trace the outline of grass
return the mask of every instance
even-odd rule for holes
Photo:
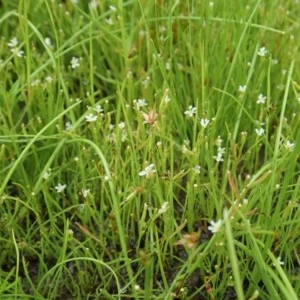
[[[75,1],[5,1],[0,3],[0,73],[0,234],[0,299],[297,299],[300,294],[299,274],[300,256],[300,183],[299,179],[300,119],[299,26],[296,1],[165,1],[161,0]]]

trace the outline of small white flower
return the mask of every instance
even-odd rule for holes
[[[148,86],[151,81],[151,80],[150,76],[148,76],[143,80],[141,82],[142,86],[146,88],[147,86],[148,88]]]
[[[23,50],[19,50],[16,48],[11,48],[11,52],[17,56],[19,57],[23,57],[24,55],[24,51]]]
[[[291,153],[293,151],[295,144],[291,142],[288,140],[287,140],[284,146],[285,146],[285,148],[289,150]]]
[[[50,177],[51,176],[51,172],[50,171],[48,172],[49,171],[45,171],[42,177],[43,177],[44,180],[48,180]]]
[[[125,122],[120,122],[118,125],[118,126],[120,129],[124,129],[126,125]]]
[[[182,153],[185,154],[189,152],[189,149],[185,146],[187,145],[182,145]]]
[[[71,131],[73,127],[72,123],[69,121],[68,120],[65,124],[65,130],[67,131]]]
[[[80,59],[76,57],[72,57],[71,62],[71,67],[74,69],[78,68],[80,65],[79,60]]]
[[[7,43],[8,47],[13,48],[17,47],[18,45],[18,41],[17,37],[13,37],[10,41],[11,42]]]
[[[191,106],[193,105],[190,105],[187,111],[184,112],[185,115],[191,118],[191,116],[192,118],[195,113],[196,115],[197,109],[198,108]]]
[[[158,211],[158,214],[162,214],[166,212],[169,208],[169,203],[167,202],[163,202],[162,206],[161,207]]]
[[[52,43],[50,38],[48,37],[46,37],[45,40],[44,39],[46,45],[50,47],[52,47]]]
[[[219,154],[224,154],[226,150],[226,149],[219,146],[217,151],[218,151]]]
[[[163,98],[163,100],[166,104],[167,103],[171,101],[171,98],[167,95],[166,94]]]
[[[218,151],[217,156],[213,156],[213,160],[214,158],[217,162],[221,162],[224,161],[223,158],[222,153],[219,153]]]
[[[262,128],[256,128],[255,131],[258,136],[262,136],[264,134],[265,130]]]
[[[260,104],[264,104],[266,101],[267,97],[262,94],[259,94],[258,99],[257,97],[257,102],[255,103]]]
[[[246,87],[247,89],[246,85],[240,85],[238,89],[239,92],[241,93],[245,93],[246,91]]]
[[[214,159],[218,162],[222,162],[223,160],[223,154],[225,153],[226,149],[221,147],[222,142],[222,138],[221,140],[219,136],[218,139],[218,143],[217,156],[213,156],[213,160]]]
[[[140,172],[139,171],[139,176],[144,176],[148,177],[152,175],[156,172],[154,164],[151,164],[146,167],[145,168],[145,169]]]
[[[210,121],[207,119],[200,119],[200,125],[204,128],[206,128],[208,125]]]
[[[127,133],[124,129],[122,132],[121,141],[124,142],[126,141],[127,137]]]
[[[93,122],[97,121],[98,116],[91,113],[85,116],[86,122]]]
[[[171,65],[170,61],[167,61],[165,65],[165,67],[168,71],[169,70],[171,69]]]
[[[97,104],[98,105],[94,105],[96,106],[92,109],[95,111],[100,114],[101,113],[103,112],[103,107],[102,109],[101,105]]]
[[[216,141],[216,145],[219,147],[221,147],[221,146],[223,142],[222,138],[219,136],[218,136]]]
[[[90,189],[83,189],[82,188],[81,193],[84,198],[86,198],[90,192]]]
[[[222,225],[222,221],[221,219],[219,220],[216,222],[215,223],[212,219],[210,222],[210,226],[208,226],[208,230],[212,233],[218,233],[216,232],[220,231],[220,229]]]
[[[112,5],[109,6],[109,7],[111,11],[116,11],[116,7]]]
[[[193,171],[197,174],[200,174],[201,167],[198,165],[197,165],[193,167]]]
[[[265,57],[268,51],[265,47],[261,47],[258,51],[257,54],[262,57]]]
[[[40,79],[38,79],[34,80],[31,84],[31,86],[35,87],[33,86],[39,86],[40,82],[41,82]]]
[[[56,189],[57,193],[61,193],[65,190],[66,186],[67,185],[59,183],[57,184],[59,185],[55,186],[55,191]]]
[[[114,23],[113,19],[110,17],[108,18],[105,19],[105,20],[108,25],[112,26]]]
[[[98,5],[98,1],[96,0],[92,0],[89,4],[89,8],[92,10],[96,9]]]
[[[279,256],[278,258],[277,256],[277,260],[279,264],[280,265],[284,265],[284,263],[281,259],[281,256]]]
[[[48,84],[52,82],[53,80],[53,78],[51,76],[47,76],[45,79]]]
[[[67,231],[68,235],[73,236],[74,233],[72,229],[68,229]]]
[[[138,99],[136,100],[137,99],[133,100],[134,103],[137,107],[139,109],[142,107],[149,105],[148,104],[145,99]]]

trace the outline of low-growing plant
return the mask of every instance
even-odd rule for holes
[[[89,1],[71,0],[5,1],[0,2],[0,145],[0,292],[2,299],[296,299],[300,294],[299,276],[300,184],[299,178],[300,126],[299,29],[297,1],[232,1],[95,0]]]

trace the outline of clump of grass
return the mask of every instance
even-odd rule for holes
[[[39,1],[35,4],[25,1],[2,1],[0,24],[1,38],[0,57],[1,82],[0,89],[0,175],[0,246],[0,293],[2,298],[63,299],[258,299],[296,299],[300,292],[298,276],[299,262],[299,118],[299,78],[297,10],[292,1],[265,3],[261,1],[194,1],[179,2],[157,1],[92,1],[88,3],[77,1]]]

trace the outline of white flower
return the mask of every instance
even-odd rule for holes
[[[220,146],[218,146],[217,155],[218,156],[213,156],[213,160],[214,159],[218,162],[222,162],[223,160],[223,155],[225,152],[225,148],[223,148]]]
[[[222,221],[221,219],[219,220],[216,222],[215,223],[212,219],[210,222],[210,226],[208,226],[208,230],[212,233],[218,233],[216,232],[220,231],[220,229],[222,225]]]
[[[161,207],[158,211],[158,214],[162,214],[166,212],[169,208],[169,203],[167,202],[163,202],[162,206]]]
[[[217,156],[213,156],[213,160],[214,159],[218,162],[222,162],[223,161],[223,157],[221,152],[220,154],[218,151]]]
[[[293,151],[295,144],[291,142],[288,140],[287,140],[284,146],[285,146],[285,148],[289,150],[291,153]]]
[[[148,105],[145,99],[138,99],[136,100],[137,99],[133,100],[134,104],[136,105],[138,109],[140,108]]]
[[[45,79],[47,83],[51,83],[53,80],[54,79],[50,76],[47,76]]]
[[[40,79],[38,79],[34,80],[31,84],[31,86],[35,87],[33,86],[38,86],[40,83],[41,82]]]
[[[98,105],[94,105],[96,106],[92,109],[95,111],[100,114],[101,113],[103,112],[103,107],[102,109],[101,105],[97,104]]]
[[[143,80],[142,79],[141,83],[143,87],[148,87],[148,86],[151,81],[151,80],[150,76],[148,76]]]
[[[267,50],[265,47],[261,47],[258,51],[257,54],[262,57],[265,57],[268,51]]]
[[[72,57],[71,61],[70,64],[71,62],[71,67],[74,69],[78,68],[80,65],[79,60],[80,59],[76,57]]]
[[[182,145],[182,153],[184,154],[189,152],[188,147],[187,149],[186,145]]]
[[[72,229],[68,229],[67,231],[68,235],[73,236],[74,233]]]
[[[165,65],[165,67],[168,71],[169,69],[170,71],[171,67],[170,61],[167,61]]]
[[[96,9],[98,5],[98,1],[96,0],[92,0],[89,4],[89,8],[92,10]]]
[[[247,89],[246,85],[242,85],[244,86],[240,85],[238,89],[239,92],[241,93],[245,93],[246,91],[246,87]]]
[[[264,134],[265,130],[262,128],[256,128],[255,131],[258,136],[262,136]]]
[[[11,39],[7,44],[10,49],[10,51],[14,54],[19,57],[23,57],[24,53],[24,51],[22,50],[17,49],[18,43],[18,39],[15,37]]]
[[[125,122],[120,122],[118,125],[118,126],[120,129],[124,129],[126,125]]]
[[[281,259],[281,256],[279,256],[278,258],[277,256],[277,260],[279,264],[280,265],[284,265],[284,263]]]
[[[206,128],[208,125],[210,121],[207,119],[200,119],[200,125],[204,128]]]
[[[218,153],[223,154],[225,153],[226,149],[221,147],[218,147]]]
[[[13,48],[17,47],[18,45],[18,41],[17,37],[13,37],[10,41],[11,42],[7,43],[8,47]]]
[[[163,97],[163,101],[166,103],[170,102],[171,98],[167,95],[166,95]]]
[[[85,116],[86,122],[95,122],[97,120],[98,116],[91,113]]]
[[[62,185],[61,183],[57,183],[59,184],[55,186],[55,191],[56,189],[57,193],[62,193],[66,187],[66,185],[64,184]]]
[[[83,189],[82,188],[81,193],[84,198],[86,198],[90,192],[90,189]]]
[[[146,167],[145,168],[145,169],[140,172],[139,171],[139,176],[144,176],[148,177],[152,175],[156,172],[154,164],[151,164]]]
[[[23,57],[24,53],[24,51],[23,50],[19,50],[16,48],[11,48],[11,52],[17,56],[19,57]]]
[[[45,40],[44,39],[46,45],[50,47],[52,46],[52,43],[50,38],[48,37],[46,37]]]
[[[191,106],[193,105],[190,105],[187,111],[184,112],[185,115],[191,118],[191,116],[192,118],[195,113],[196,115],[197,109],[198,108]]]
[[[45,171],[42,177],[44,180],[48,180],[51,175],[51,172],[50,171],[48,172],[49,171]]]
[[[257,97],[257,102],[255,103],[260,104],[264,104],[266,101],[267,97],[262,94],[259,94],[258,99]]]
[[[219,147],[221,147],[221,146],[223,142],[222,138],[219,136],[218,136],[216,141],[216,145]]]
[[[72,130],[73,126],[71,122],[69,121],[68,120],[65,124],[65,130],[68,131]]]
[[[105,20],[108,25],[112,26],[114,23],[113,19],[110,17],[108,18],[105,19]]]
[[[201,167],[198,165],[197,165],[193,167],[193,171],[198,174],[200,174]]]

